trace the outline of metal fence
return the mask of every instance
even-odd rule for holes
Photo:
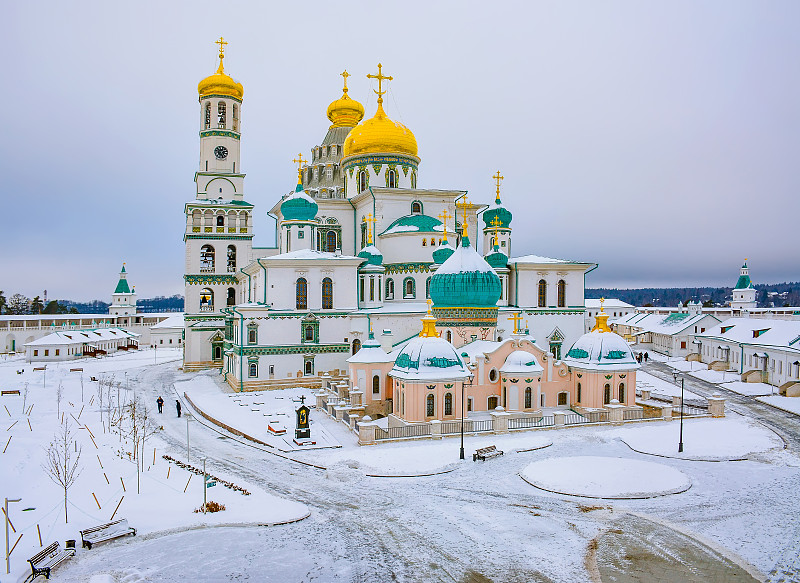
[[[591,423],[590,419],[587,418],[582,415],[573,412],[565,415],[564,417],[565,425],[574,425],[586,423]]]
[[[442,434],[449,434],[460,433],[462,425],[461,421],[445,421],[441,423],[441,430]],[[470,428],[470,421],[465,421],[463,425],[465,432],[469,432]]]
[[[390,427],[385,430],[378,427],[375,428],[375,436],[376,440],[412,437],[429,436],[431,433],[431,429],[430,424],[416,424],[410,425]]]
[[[467,427],[471,425],[470,432],[474,432],[493,431],[493,422],[491,418],[487,420],[474,420],[469,423]]]
[[[555,425],[554,416],[544,416],[540,418],[534,417],[527,417],[513,418],[508,420],[508,429],[519,429],[551,426]]]

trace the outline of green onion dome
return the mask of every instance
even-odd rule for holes
[[[496,226],[499,228],[510,228],[510,224],[512,220],[512,213],[502,205],[499,194],[496,197],[494,205],[492,206],[483,213],[483,219],[487,229]],[[496,217],[499,224],[492,224]]]
[[[433,251],[432,256],[434,263],[440,265],[444,263],[455,251],[455,250],[449,243],[445,243]]]
[[[562,361],[571,366],[587,370],[632,370],[640,368],[631,351],[630,347],[624,338],[611,331],[605,331],[601,328],[596,328],[591,332],[582,335],[571,347]]]
[[[281,213],[284,220],[295,220],[308,221],[312,220],[316,217],[318,206],[316,202],[304,192],[302,185],[298,184],[294,193],[287,197],[281,204]]]
[[[494,307],[501,296],[501,284],[499,278],[491,266],[470,246],[468,237],[463,236],[461,246],[439,267],[431,278],[430,295],[435,307]]]
[[[366,265],[370,265],[381,266],[383,257],[378,248],[371,244],[362,249],[358,254],[358,256],[367,260]]]
[[[492,267],[496,269],[499,268],[506,268],[508,263],[508,258],[505,254],[500,251],[498,246],[495,244],[493,251],[485,257],[486,262]]]

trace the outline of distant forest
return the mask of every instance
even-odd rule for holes
[[[652,288],[630,289],[602,288],[587,288],[584,293],[587,299],[604,297],[617,299],[636,306],[651,306],[672,307],[677,306],[679,302],[683,305],[689,301],[700,301],[705,307],[724,307],[729,303],[732,297],[732,287],[686,287],[684,288]],[[771,307],[800,306],[800,282],[791,282],[775,284],[755,284],[758,307]]]
[[[184,298],[180,295],[174,295],[169,297],[159,296],[153,298],[137,300],[137,311],[145,313],[160,312],[179,312],[183,311],[184,305]],[[58,303],[68,309],[75,308],[77,313],[88,314],[107,314],[110,304],[102,301],[96,300],[88,302],[74,302],[70,300],[59,300]]]

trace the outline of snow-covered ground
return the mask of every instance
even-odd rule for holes
[[[676,420],[655,425],[619,428],[615,433],[624,442],[636,451],[649,454],[692,460],[716,461],[741,459],[749,454],[762,452],[783,447],[783,442],[776,434],[758,423],[734,414],[722,419],[685,419],[683,426],[683,439],[684,451],[678,454],[680,423]]]
[[[726,382],[720,385],[721,387],[739,394],[747,396],[757,396],[772,395],[777,393],[777,388],[771,385],[764,383],[754,383],[738,381],[731,382]]]
[[[648,389],[655,394],[670,396],[675,396],[679,397],[681,394],[681,387],[640,370],[637,372],[636,383],[637,390]],[[686,400],[693,399],[701,399],[701,397],[690,391],[684,389],[684,397]]]
[[[614,499],[646,498],[683,492],[691,487],[691,481],[684,473],[669,466],[647,461],[595,456],[575,456],[573,457],[554,457],[531,463],[520,474],[523,479],[538,488],[552,492],[584,497]]]
[[[800,397],[788,397],[777,395],[758,397],[755,399],[757,400],[788,412],[800,415]]]

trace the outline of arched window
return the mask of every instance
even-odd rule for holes
[[[296,282],[296,309],[307,309],[307,282],[305,278],[298,278]]]
[[[577,383],[577,403],[581,403],[582,399],[582,390],[581,383]]]
[[[216,226],[220,227],[224,227],[224,215],[218,215],[216,218]]]
[[[419,201],[413,201],[411,205],[411,214],[422,214],[423,210],[422,203]]]
[[[547,284],[544,279],[540,279],[538,285],[538,307],[546,307],[547,295]]]
[[[304,374],[307,375],[313,375],[313,361],[311,360],[307,360],[304,367],[305,369]]]
[[[565,307],[566,303],[566,284],[564,280],[559,280],[558,284],[557,297],[557,303],[558,307]]]
[[[405,395],[404,390],[401,394],[401,415],[404,415],[405,413]]]
[[[412,299],[416,297],[415,288],[415,283],[413,278],[409,277],[404,280],[404,296],[403,294],[404,299]]]
[[[411,176],[411,185],[412,189],[416,189],[417,181],[416,171],[412,171]]]
[[[213,289],[205,288],[200,291],[200,299],[199,310],[202,312],[209,312],[214,311]]]
[[[211,104],[208,100],[205,104],[204,117],[204,129],[210,129],[211,125]]]
[[[237,262],[236,257],[236,247],[233,245],[229,245],[227,248],[227,270],[230,274],[236,271]]]
[[[218,129],[226,129],[226,104],[223,100],[218,103]]]
[[[315,331],[313,325],[305,325],[304,328],[304,342],[314,342]]]
[[[227,290],[227,298],[226,305],[228,306],[232,306],[236,305],[235,290],[235,288],[231,287],[230,286]]]
[[[325,277],[322,282],[322,309],[333,309],[333,289],[332,282],[331,278]]]
[[[525,408],[531,408],[532,406],[532,391],[531,387],[527,387],[525,390],[525,396],[524,398]]]
[[[233,131],[238,131],[239,129],[239,113],[238,106],[235,102],[233,105],[233,118],[232,127]]]
[[[431,277],[428,277],[426,280],[426,299],[429,298],[430,298],[430,291]]]
[[[335,252],[337,248],[337,235],[336,231],[330,230],[332,231],[328,231],[325,237],[325,251],[330,252]]]
[[[361,341],[358,339],[354,339],[352,343],[352,354],[354,355],[360,350],[361,346]]]
[[[374,276],[370,276],[369,281],[369,301],[374,301],[375,297],[375,280]]]
[[[251,362],[249,365],[249,377],[257,377],[258,375],[258,364],[255,362]]]
[[[386,282],[386,286],[385,299],[389,300],[394,298],[394,282],[392,278],[387,278]]]
[[[372,390],[373,394],[379,394],[380,392],[380,378],[378,375],[374,375],[372,381]]]
[[[213,273],[215,266],[215,251],[213,246],[206,244],[201,247],[200,254],[200,273]]]
[[[426,398],[426,417],[433,417],[435,414],[435,400],[433,394],[429,394]]]
[[[422,241],[422,247],[426,247],[427,245],[427,239],[423,238]]]
[[[447,330],[446,334],[446,338],[448,342],[452,342],[452,332],[449,330]]]
[[[367,189],[367,176],[365,171],[360,171],[358,175],[358,186],[359,192],[362,192]]]
[[[603,400],[604,404],[609,404],[611,400],[611,388],[609,384],[605,384],[604,389],[604,395]]]
[[[557,403],[560,406],[566,406],[568,403],[568,395],[566,392],[562,392],[558,394],[558,398]]]
[[[433,238],[431,238],[430,243],[431,246],[435,246],[436,244],[436,240]]]
[[[257,337],[258,330],[256,324],[248,324],[248,344],[258,344]]]
[[[619,385],[618,396],[618,400],[622,405],[625,401],[625,387],[624,383],[620,383]]]
[[[451,393],[446,393],[444,397],[444,415],[453,415],[453,398]]]
[[[397,176],[396,171],[392,170],[387,170],[387,184],[388,188],[397,188]]]

